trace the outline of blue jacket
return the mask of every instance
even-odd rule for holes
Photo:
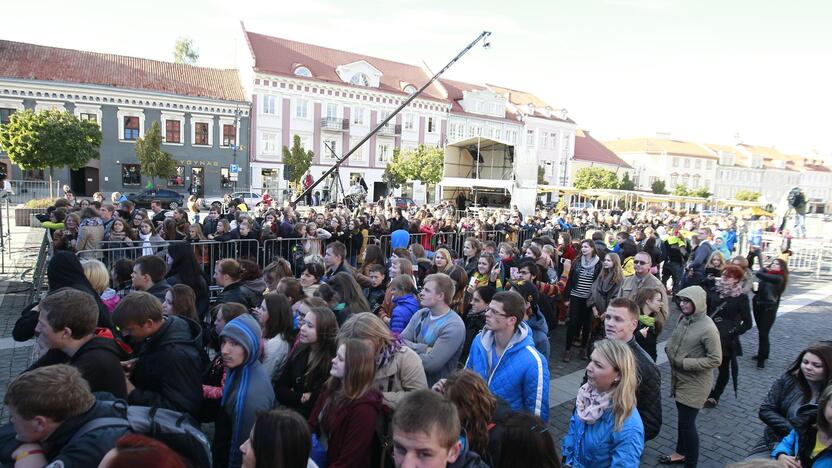
[[[771,454],[772,458],[776,459],[778,455],[783,454],[800,458],[799,453],[801,450],[799,446],[800,432],[793,429],[775,448]],[[812,462],[812,468],[832,468],[832,448],[827,447],[827,449],[821,452]],[[816,431],[806,431],[804,427],[803,439],[814,445],[816,438]],[[804,450],[804,455],[807,455],[806,452],[811,452],[811,449]]]
[[[398,334],[402,332],[408,324],[415,312],[419,310],[420,306],[419,301],[412,293],[392,299],[394,305],[391,316],[390,325],[391,330],[394,334]]]
[[[593,424],[588,425],[578,417],[577,412],[573,412],[570,422],[569,430],[562,443],[562,454],[566,464],[574,468],[582,468],[586,467],[599,468],[616,467],[627,468],[640,466],[640,460],[644,446],[644,433],[641,417],[635,407],[620,429],[615,431],[615,418],[611,406],[604,413],[600,419]]]
[[[535,310],[525,322],[530,327],[534,344],[536,348],[548,362],[550,354],[549,328],[546,320],[539,308],[540,307],[534,306]]]
[[[492,362],[492,346],[494,342],[493,332],[485,329],[474,338],[466,367],[478,373],[487,383],[493,394],[505,400],[515,411],[525,409],[547,421],[549,416],[549,373],[548,362],[535,347],[529,326],[524,321],[518,328],[501,357],[496,363]],[[493,371],[489,377],[489,364],[493,365]]]

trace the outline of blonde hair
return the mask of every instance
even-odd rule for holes
[[[728,262],[720,252],[715,250],[709,257],[706,264],[705,268],[714,268],[712,264],[713,259],[718,257],[720,260],[720,267],[718,268],[721,272],[723,270]]]
[[[602,354],[604,359],[612,365],[614,369],[620,373],[620,380],[611,388],[611,397],[615,419],[615,431],[620,430],[625,421],[629,417],[636,406],[637,370],[633,354],[626,342],[604,339],[595,343],[595,349]]]
[[[440,270],[437,266],[437,273],[449,273],[454,266],[453,262],[453,258],[449,250],[444,248],[440,248],[435,251],[434,262],[435,266],[435,260],[436,256],[443,255],[446,259],[446,266]]]
[[[109,288],[110,276],[106,266],[101,261],[94,259],[84,259],[81,262],[85,276],[95,291],[100,294]]]

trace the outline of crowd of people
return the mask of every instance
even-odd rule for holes
[[[147,212],[114,193],[109,204],[100,196],[89,202],[61,199],[43,216],[54,237],[46,297],[27,308],[13,330],[16,341],[38,337],[38,359],[9,385],[5,398],[13,420],[0,437],[0,461],[21,466],[136,466],[202,466],[194,460],[209,460],[213,467],[358,467],[381,466],[414,467],[634,467],[640,465],[645,443],[657,436],[663,423],[661,381],[668,378],[678,414],[676,451],[659,458],[661,463],[697,466],[699,450],[696,416],[704,408],[716,408],[731,378],[737,393],[738,360],[743,354],[739,337],[757,324],[761,342],[754,358],[761,369],[770,355],[769,334],[789,280],[787,258],[766,259],[754,245],[747,256],[738,256],[736,221],[664,210],[520,213],[516,207],[481,215],[458,212],[449,204],[402,210],[388,203],[349,208],[248,207],[241,199],[211,209],[204,219],[197,206],[167,211],[155,200]],[[784,466],[822,466],[832,458],[831,344],[810,345],[774,385],[759,414],[768,427],[755,452]],[[557,441],[548,431],[552,346],[563,347],[563,361],[585,360],[586,371],[564,439]],[[671,374],[663,376],[657,365],[659,337],[665,327],[673,329],[666,346]],[[232,250],[216,247],[237,239],[253,240]],[[565,342],[552,339],[556,326],[567,326]],[[678,322],[669,324],[672,303],[680,310]],[[172,415],[166,426],[156,410]]]

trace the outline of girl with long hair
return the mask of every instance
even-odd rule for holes
[[[481,251],[482,251],[482,246],[479,240],[473,237],[467,237],[464,242],[463,245],[461,262],[466,272],[469,276],[473,275],[477,270],[477,266]]]
[[[752,358],[757,360],[757,368],[764,368],[766,360],[769,356],[770,347],[769,334],[776,318],[781,296],[787,287],[789,274],[787,262],[776,257],[765,267],[760,268],[755,274],[758,285],[752,301],[754,320],[757,325],[759,336],[758,353]],[[749,268],[753,267],[754,256],[758,257],[762,266],[762,255],[758,249],[748,254]]]
[[[443,273],[448,274],[453,266],[453,259],[450,253],[447,249],[443,248],[438,248],[435,252],[433,264],[429,270],[429,274],[439,273]]]
[[[241,447],[243,468],[308,468],[309,464],[309,458],[311,450],[311,435],[308,424],[304,418],[295,411],[282,408],[259,414],[248,438]]]
[[[260,305],[254,311],[263,329],[263,333],[265,357],[263,361],[264,368],[272,381],[277,380],[282,372],[287,360],[291,346],[295,338],[293,311],[289,300],[284,294],[265,294]]]
[[[467,287],[468,292],[472,292],[477,289],[486,286],[491,286],[498,290],[502,290],[502,282],[499,277],[499,269],[495,268],[496,262],[495,256],[482,252],[477,261],[477,269],[470,277]]]
[[[468,277],[463,267],[457,265],[453,265],[448,274],[454,282],[455,286],[455,293],[449,305],[450,309],[461,315],[465,314],[464,313],[469,295],[467,292]]]
[[[275,383],[275,393],[278,403],[301,413],[304,417],[308,417],[329,375],[331,363],[337,349],[336,342],[338,327],[336,317],[329,308],[314,307],[304,317],[300,324],[299,343],[290,354],[282,374]]]
[[[825,344],[815,343],[802,350],[786,370],[771,386],[759,409],[759,416],[765,427],[763,436],[752,453],[769,455],[777,443],[788,435],[790,431],[799,427],[801,422],[800,407],[817,402],[823,389],[832,385],[832,347]]]
[[[196,297],[196,310],[199,317],[207,323],[210,310],[210,299],[208,283],[204,276],[202,267],[197,259],[193,248],[191,245],[183,243],[174,243],[169,246],[167,255],[169,268],[166,278],[169,285],[182,284],[188,285],[193,290]]]
[[[820,468],[832,466],[832,386],[825,389],[818,399],[816,407],[813,412],[811,407],[806,409],[806,415],[803,423],[791,431],[775,448],[772,453],[772,457],[778,461],[779,466],[815,467]]]
[[[197,314],[195,302],[196,300],[194,292],[189,285],[181,284],[174,284],[165,294],[165,300],[163,304],[163,311],[165,315],[179,315],[199,323],[200,320]]]
[[[464,446],[466,450],[471,450],[480,455],[483,460],[495,466],[493,457],[498,454],[499,445],[490,439],[491,432],[498,426],[494,423],[498,413],[498,400],[491,392],[483,378],[475,372],[467,369],[462,369],[455,372],[448,377],[442,386],[442,392],[457,408],[461,426],[464,430]],[[507,413],[511,409],[504,405],[502,412]]]
[[[370,244],[365,247],[362,266],[360,271],[362,275],[369,276],[369,267],[373,265],[381,265],[385,267],[386,263],[384,255],[380,246],[374,244]]]
[[[592,285],[590,295],[587,301],[587,306],[591,308],[595,319],[600,319],[603,323],[603,317],[609,303],[613,299],[617,296],[624,278],[619,256],[614,253],[608,253],[603,259],[600,273]]]
[[[376,429],[376,420],[382,408],[382,393],[373,386],[375,370],[375,355],[371,344],[365,340],[355,339],[345,339],[340,342],[337,352],[331,363],[330,375],[325,388],[308,419],[312,431],[320,441],[326,441],[327,465],[335,467],[371,467],[371,448]]]
[[[664,304],[663,297],[660,290],[653,288],[643,288],[638,290],[634,301],[639,308],[640,313],[637,328],[634,334],[637,342],[651,357],[655,363],[657,359],[657,347],[658,337],[661,333],[667,318],[667,311],[664,310]]]
[[[644,429],[637,409],[635,396],[638,383],[638,373],[633,353],[625,342],[604,339],[597,342],[586,369],[587,381],[579,390],[574,411],[570,420],[568,433],[563,441],[563,456],[566,464],[571,466],[614,467],[624,467],[639,466],[644,443]]]
[[[485,324],[485,311],[488,307],[491,300],[497,291],[492,285],[486,285],[478,288],[471,294],[471,298],[466,313],[462,318],[466,328],[466,337],[460,359],[461,364],[466,362],[475,336],[482,330]]]
[[[370,306],[353,276],[345,272],[340,272],[329,278],[327,283],[333,290],[335,294],[334,298],[336,305],[333,309],[338,319],[339,325],[343,324],[352,314],[371,311]]]

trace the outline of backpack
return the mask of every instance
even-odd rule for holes
[[[805,198],[802,191],[796,188],[789,192],[788,197],[789,206],[793,208],[797,208],[801,206],[805,203]]]
[[[394,411],[385,405],[383,405],[377,417],[375,432],[371,449],[371,455],[370,460],[379,468],[394,468],[392,452],[393,454],[392,416]]]
[[[144,435],[163,442],[186,460],[197,466],[210,468],[212,463],[211,449],[207,436],[195,425],[187,414],[167,409],[161,409],[157,407],[129,406],[122,400],[107,402],[102,402],[110,404],[121,413],[124,417],[104,417],[91,420],[78,429],[68,443],[71,444],[90,432],[107,427],[128,427],[131,432]]]

